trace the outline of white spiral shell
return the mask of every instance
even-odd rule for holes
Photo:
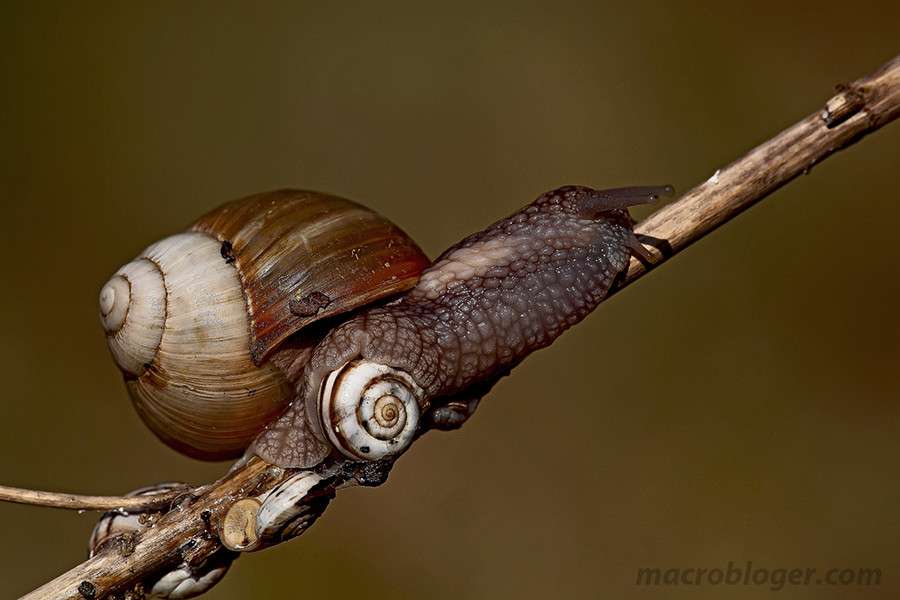
[[[323,382],[319,398],[320,425],[333,445],[348,457],[360,460],[376,460],[401,454],[415,438],[420,414],[429,405],[424,391],[405,371],[385,365],[362,360],[355,360],[330,373]]]
[[[241,552],[260,550],[297,537],[307,530],[322,514],[327,507],[332,496],[327,493],[308,497],[310,490],[324,479],[322,475],[309,471],[300,471],[290,475],[271,491],[257,498],[241,498],[233,503],[220,523],[220,540],[229,550]]]
[[[266,545],[276,544],[299,536],[314,523],[327,507],[330,500],[330,496],[323,496],[313,499],[307,498],[308,492],[324,478],[320,475],[306,470],[291,476],[283,483],[263,497],[257,521],[257,533],[262,543]]]
[[[150,246],[133,261],[120,269],[100,292],[100,312],[111,355],[125,374],[128,391],[141,417],[158,436],[177,449],[198,458],[219,459],[239,455],[256,434],[280,412],[293,395],[293,388],[282,373],[269,362],[256,367],[251,357],[247,307],[236,268],[222,257],[222,243],[205,233],[190,232],[172,236]]]

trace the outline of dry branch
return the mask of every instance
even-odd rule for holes
[[[691,189],[678,200],[651,215],[637,226],[635,231],[646,244],[654,247],[662,254],[653,261],[653,268],[801,174],[805,174],[814,166],[835,152],[857,141],[900,115],[900,55],[868,75],[848,85],[841,85],[837,94],[828,101],[823,109],[812,114],[713,174],[707,181]],[[633,257],[619,289],[646,273],[646,267]]]
[[[800,174],[804,173],[834,152],[851,144],[900,115],[900,59],[899,55],[869,75],[841,88],[824,107],[717,172],[708,180],[687,192],[682,198],[658,211],[639,224],[636,231],[644,242],[656,249],[651,266],[633,258],[626,273],[614,291],[622,288]],[[114,548],[104,551],[24,597],[29,600],[56,598],[62,599],[99,598],[125,590],[168,565],[184,561],[200,561],[220,547],[217,534],[218,523],[232,502],[240,497],[260,495],[284,479],[285,472],[255,459],[220,480],[185,495],[154,527],[138,535],[132,552],[126,556]]]
[[[185,490],[166,491],[153,494],[149,496],[98,496],[40,491],[0,485],[0,501],[49,507],[79,510],[115,511],[126,512],[139,512],[167,507],[177,498],[184,495]]]

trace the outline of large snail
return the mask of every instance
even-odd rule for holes
[[[262,429],[285,409],[294,397],[294,386],[271,355],[282,346],[302,355],[308,336],[291,337],[307,325],[412,287],[428,260],[403,232],[377,214],[354,203],[333,196],[304,192],[280,191],[245,198],[214,209],[183,232],[153,244],[111,278],[100,294],[100,312],[112,357],[123,372],[131,398],[144,421],[164,442],[193,457],[216,460],[239,456]]]
[[[632,255],[649,256],[635,236],[627,208],[672,192],[669,186],[628,188],[600,191],[570,185],[548,193],[506,218],[452,246],[430,265],[418,247],[392,223],[350,201],[311,192],[280,191],[238,200],[211,212],[182,233],[152,245],[111,279],[100,295],[101,316],[111,349],[139,413],[159,438],[189,455],[210,459],[232,458],[246,451],[282,467],[312,467],[334,453],[362,462],[396,457],[426,428],[454,428],[468,418],[491,385],[531,352],[547,345],[597,307]]]

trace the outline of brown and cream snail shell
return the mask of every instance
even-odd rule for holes
[[[153,244],[113,276],[100,293],[100,312],[112,357],[123,372],[130,396],[143,420],[164,442],[193,457],[216,460],[239,456],[259,432],[288,406],[295,394],[287,375],[269,359],[274,349],[305,326],[413,287],[427,261],[416,245],[395,225],[360,205],[332,196],[308,192],[281,191],[253,196],[224,205],[199,219],[185,231]]]

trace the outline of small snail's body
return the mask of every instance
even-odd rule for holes
[[[596,308],[633,253],[648,256],[634,235],[627,206],[655,201],[657,195],[672,193],[669,186],[597,191],[580,187],[560,188],[447,250],[427,270],[419,250],[395,227],[367,213],[363,220],[376,221],[375,228],[334,249],[328,240],[328,217],[304,226],[306,232],[317,232],[338,273],[319,270],[310,276],[296,264],[264,263],[260,257],[269,248],[286,246],[287,217],[268,221],[257,209],[236,202],[210,214],[194,226],[221,246],[221,263],[237,262],[249,320],[248,353],[254,364],[275,371],[279,399],[289,387],[288,408],[276,419],[265,415],[262,430],[249,451],[282,467],[309,467],[320,463],[335,450],[355,461],[397,457],[425,428],[453,428],[466,419],[492,384],[530,353],[545,346]],[[130,311],[104,299],[101,311],[116,344],[121,313]],[[137,368],[156,363],[113,349],[123,369],[134,379]],[[266,207],[265,214],[282,210],[279,203],[270,198],[254,202]],[[106,289],[126,290],[115,278]],[[286,289],[272,285],[281,279],[293,282]],[[308,236],[300,234],[289,243],[306,242]],[[143,347],[159,344],[143,336]],[[213,451],[192,453],[217,458]],[[301,330],[302,325],[315,320],[320,322]],[[304,201],[291,210],[306,210]],[[303,259],[317,266],[319,258]],[[335,280],[345,287],[337,294]],[[393,300],[378,300],[400,292]],[[191,428],[203,427],[196,418]],[[394,252],[388,260],[380,252]]]

